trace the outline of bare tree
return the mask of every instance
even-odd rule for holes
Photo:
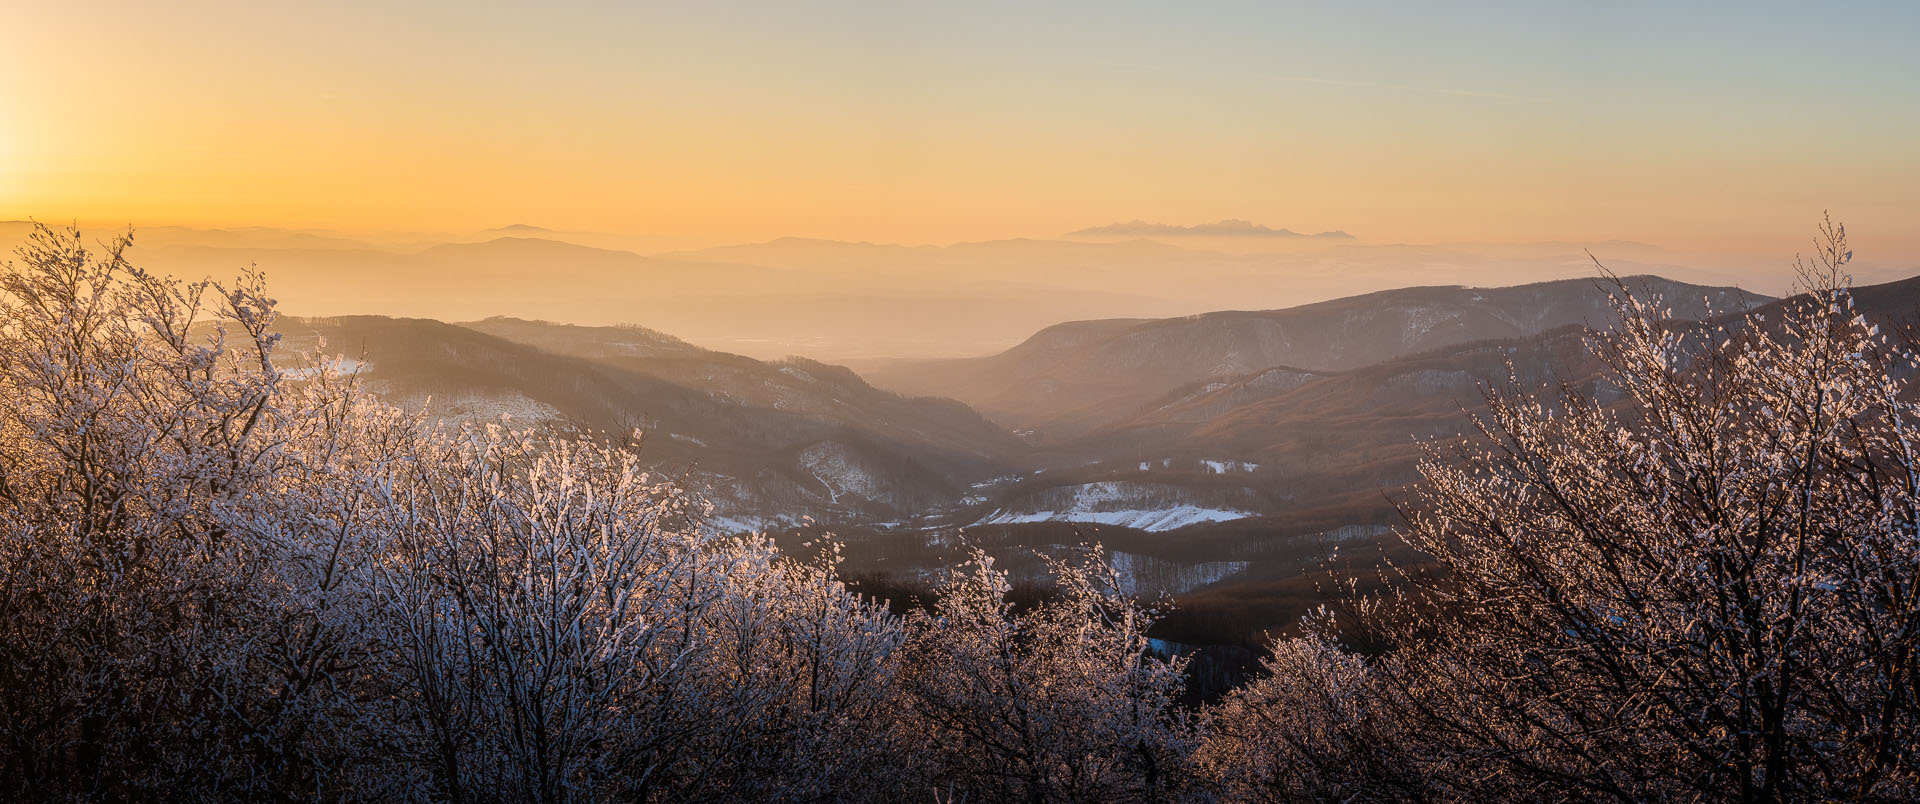
[[[1386,698],[1393,691],[1380,682],[1366,657],[1342,650],[1334,641],[1332,620],[1323,616],[1303,636],[1276,640],[1262,663],[1262,675],[1204,710],[1204,739],[1195,757],[1200,774],[1220,800],[1243,802],[1286,802],[1417,801],[1433,798],[1418,752],[1401,714]]]
[[[1400,637],[1393,659],[1374,666],[1431,760],[1424,768],[1461,797],[1770,802],[1796,800],[1910,800],[1920,792],[1917,640],[1920,636],[1919,443],[1910,388],[1916,356],[1855,313],[1842,266],[1851,258],[1843,228],[1827,225],[1816,260],[1802,269],[1805,293],[1758,315],[1706,326],[1679,325],[1620,285],[1618,328],[1595,337],[1595,350],[1625,400],[1611,406],[1570,390],[1551,397],[1511,391],[1493,395],[1476,437],[1455,452],[1434,447],[1404,537],[1442,570],[1414,577],[1399,618],[1383,626]]]
[[[936,611],[913,618],[903,683],[916,714],[935,737],[936,784],[986,800],[1043,802],[1166,801],[1183,782],[1192,733],[1174,700],[1183,687],[1182,660],[1163,661],[1151,654],[1145,633],[1153,612],[1116,592],[1119,578],[1096,546],[1078,562],[1047,558],[1056,581],[1057,597],[1020,612],[1008,601],[1009,581],[984,552],[976,550],[970,563],[954,571],[942,587]]]
[[[0,571],[0,780],[14,796],[98,799],[286,795],[300,797],[341,768],[355,701],[337,686],[356,666],[361,596],[338,559],[351,534],[350,507],[327,495],[326,468],[309,461],[328,452],[328,434],[300,426],[353,394],[337,377],[317,379],[300,395],[286,395],[274,364],[273,306],[253,274],[230,286],[179,283],[146,273],[125,261],[130,234],[89,251],[77,230],[58,232],[41,226],[0,280]]]
[[[0,796],[29,800],[409,800],[536,802],[729,798],[788,801],[897,798],[916,778],[898,755],[907,732],[890,685],[904,631],[901,620],[840,584],[832,551],[815,564],[782,557],[767,540],[722,538],[702,528],[706,505],[646,473],[632,452],[597,442],[497,427],[440,427],[370,399],[328,359],[291,373],[276,366],[273,306],[254,275],[229,288],[155,278],[126,262],[126,237],[93,254],[76,233],[40,229],[0,283],[0,621]]]

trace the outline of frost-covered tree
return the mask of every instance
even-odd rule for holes
[[[1415,801],[1430,798],[1418,755],[1399,711],[1385,698],[1393,691],[1381,685],[1364,657],[1342,650],[1333,639],[1331,620],[1320,619],[1302,636],[1275,640],[1262,664],[1262,675],[1204,710],[1204,739],[1194,758],[1207,787],[1222,800],[1240,802],[1285,802]]]
[[[384,614],[390,618],[403,701],[410,703],[439,787],[450,800],[565,801],[584,796],[622,776],[609,764],[633,736],[631,717],[681,670],[688,617],[722,594],[676,491],[651,481],[628,452],[488,425],[427,439],[394,481],[381,484],[392,556],[379,574]],[[660,616],[668,604],[682,617]]]
[[[284,379],[273,363],[272,304],[253,275],[231,286],[179,283],[144,272],[125,261],[130,235],[88,250],[78,232],[37,228],[0,280],[0,578],[0,785],[10,797],[105,799],[307,796],[345,766],[357,710],[350,680],[364,658],[365,591],[350,580],[359,559],[350,505],[337,496],[325,459],[334,433],[306,426],[337,412],[353,391],[334,376],[319,377],[298,394],[282,393]]]
[[[1619,289],[1619,326],[1594,340],[1616,402],[1579,394],[1495,393],[1473,439],[1456,452],[1436,447],[1425,464],[1405,537],[1441,570],[1421,576],[1388,630],[1399,637],[1392,659],[1372,666],[1429,761],[1422,769],[1459,797],[1704,801],[1911,800],[1920,793],[1920,576],[1920,417],[1909,386],[1916,355],[1855,313],[1842,267],[1850,257],[1843,229],[1827,225],[1816,261],[1803,267],[1805,293],[1764,314],[1707,327],[1669,322],[1651,301]]]
[[[901,624],[877,604],[850,593],[827,564],[802,564],[782,556],[765,540],[714,537],[695,527],[703,509],[676,488],[651,480],[630,452],[489,425],[437,440],[400,482],[391,483],[395,558],[381,573],[385,610],[392,622],[399,697],[408,710],[410,753],[430,773],[435,794],[455,801],[734,800],[883,800],[899,777],[882,759],[888,733],[885,691]]]
[[[707,619],[711,649],[693,675],[714,728],[702,734],[678,773],[691,801],[719,797],[751,801],[888,801],[910,793],[919,779],[917,751],[924,736],[907,729],[894,686],[905,635],[902,621],[876,602],[855,595],[837,578],[838,548],[828,543],[816,560],[803,562],[780,556],[762,539],[731,541],[730,593]]]
[[[1621,287],[1621,326],[1594,341],[1608,372],[1604,396],[1496,394],[1472,442],[1431,453],[1405,536],[1438,570],[1411,575],[1404,594],[1354,611],[1391,649],[1370,659],[1338,650],[1328,630],[1276,642],[1262,678],[1196,717],[1176,704],[1184,664],[1156,658],[1145,634],[1156,612],[1124,596],[1114,568],[1094,547],[1075,560],[1049,560],[1054,593],[1027,607],[1010,602],[1008,579],[983,552],[950,574],[931,608],[902,617],[846,587],[831,543],[812,561],[781,554],[766,538],[720,537],[702,526],[707,506],[648,473],[634,453],[599,439],[495,426],[445,426],[379,403],[324,358],[284,371],[272,306],[255,274],[228,285],[157,278],[126,261],[127,236],[90,250],[77,232],[38,229],[0,280],[0,799],[39,800],[578,802],[582,801],[1091,801],[1367,799],[1908,800],[1919,793],[1920,481],[1912,352],[1854,314],[1844,279],[1845,233],[1832,228],[1802,296],[1767,314],[1711,328],[1673,323]]]
[[[1165,801],[1184,784],[1192,731],[1174,701],[1183,687],[1182,660],[1163,661],[1152,654],[1146,634],[1154,612],[1117,593],[1118,577],[1097,547],[1078,561],[1048,558],[1058,594],[1023,611],[1008,600],[1009,580],[979,549],[939,587],[938,606],[911,619],[902,686],[927,734],[936,784],[958,800],[1054,802]]]
[[[813,562],[782,556],[767,539],[718,537],[701,527],[706,506],[645,472],[634,453],[596,440],[490,426],[446,427],[379,403],[324,358],[283,371],[272,305],[254,274],[230,286],[157,278],[126,261],[127,236],[90,250],[77,232],[39,228],[0,281],[0,797],[9,800],[423,800],[464,802],[893,800],[924,792],[916,735],[897,688],[904,622],[840,582],[831,545]]]

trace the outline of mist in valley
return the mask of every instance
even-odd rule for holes
[[[1102,3],[275,3],[75,1],[11,8],[0,34],[0,801],[40,802],[1225,804],[1229,802],[1906,802],[1920,800],[1920,48],[1920,13],[1899,4]]]

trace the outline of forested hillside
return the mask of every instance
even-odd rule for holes
[[[354,316],[319,319],[284,318],[275,325],[288,355],[310,352],[309,362],[337,361],[390,403],[444,417],[479,423],[507,418],[507,426],[540,425],[621,438],[638,437],[647,466],[713,501],[720,521],[742,531],[787,526],[811,519],[839,523],[897,521],[944,507],[982,479],[1005,473],[1023,448],[1019,441],[956,401],[906,398],[874,389],[846,369],[797,358],[775,363],[710,351],[637,327],[580,327],[511,319],[492,319],[459,325],[419,319]]]

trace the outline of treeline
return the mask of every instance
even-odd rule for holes
[[[863,801],[1910,800],[1919,790],[1919,459],[1904,377],[1915,356],[1852,314],[1837,269],[1846,257],[1839,231],[1804,297],[1762,328],[1727,328],[1687,341],[1648,305],[1626,297],[1620,330],[1596,342],[1632,403],[1606,407],[1512,391],[1498,398],[1476,441],[1435,447],[1405,537],[1432,563],[1272,647],[1261,677],[1209,707],[1181,706],[1186,662],[1157,651],[1145,634],[1160,611],[1130,599],[1097,547],[1051,563],[1051,593],[1015,603],[1008,577],[982,552],[941,579],[929,606],[896,610],[843,584],[832,543],[787,556],[765,539],[717,537],[700,528],[704,505],[651,476],[618,445],[494,427],[444,428],[379,403],[321,359],[289,379],[258,276],[227,286],[156,278],[124,260],[126,237],[89,252],[78,232],[38,231],[0,281],[0,797],[25,801]]]

